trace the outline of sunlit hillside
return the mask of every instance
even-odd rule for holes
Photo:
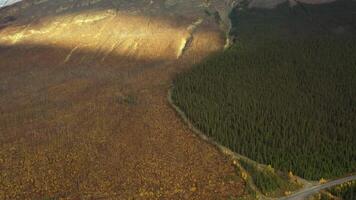
[[[0,9],[0,199],[181,199],[220,199],[240,196],[244,189],[244,183],[229,160],[213,147],[197,138],[175,114],[166,101],[167,92],[173,76],[206,56],[223,48],[226,41],[227,24],[206,14],[205,9],[219,14],[224,20],[232,5],[217,1],[207,4],[203,1],[115,1],[101,0],[62,1],[28,0]]]
[[[328,56],[328,69],[340,59],[354,54],[352,43],[343,40],[320,44],[318,40],[309,40],[299,43],[294,36],[303,36],[305,32],[294,25],[300,15],[307,21],[309,31],[319,30],[322,24],[313,27],[309,22],[318,22],[304,10],[320,4],[328,6],[331,0],[137,0],[18,0],[12,1],[0,1],[0,200],[24,200],[161,199],[201,199],[205,200],[277,197],[289,195],[301,189],[309,189],[316,183],[296,177],[293,173],[308,179],[314,179],[335,177],[354,170],[354,163],[353,142],[343,142],[350,132],[346,125],[352,124],[354,112],[342,104],[354,95],[326,95],[332,103],[315,104],[335,109],[331,113],[337,117],[346,113],[350,114],[338,121],[326,112],[313,112],[334,121],[340,128],[334,130],[340,136],[331,141],[304,144],[304,138],[285,137],[289,129],[297,133],[296,125],[269,129],[266,124],[279,122],[266,107],[270,106],[295,104],[301,107],[306,98],[294,98],[286,103],[282,97],[266,101],[270,96],[278,92],[280,87],[295,86],[284,82],[280,85],[273,81],[280,81],[272,71],[281,69],[275,63],[287,64],[284,72],[297,71],[298,76],[321,71],[308,69],[296,59],[279,59],[279,55],[298,52],[314,65],[320,62],[306,55]],[[347,65],[355,60],[348,60],[340,72],[336,70],[331,78],[326,75],[316,80],[310,77],[304,84],[326,82],[325,88],[348,94],[354,87],[343,87],[353,81],[353,68]],[[334,34],[351,36],[354,25],[348,16],[340,12],[342,26],[331,20],[327,29]],[[315,150],[317,158],[298,159],[302,150],[295,150],[292,159],[286,159],[289,148],[297,141],[297,145]],[[291,45],[299,48],[303,44],[313,45],[324,50],[313,54],[290,50]],[[249,101],[255,90],[265,92],[266,103],[252,109],[256,100]],[[271,130],[267,139],[255,133],[254,122],[261,124],[262,131]],[[236,109],[235,100],[243,97],[250,103],[247,109]],[[334,195],[348,196],[354,194],[347,189],[348,182],[345,187],[336,187]],[[249,76],[248,71],[271,66],[262,76]],[[316,128],[303,119],[297,122],[307,126],[305,134],[311,134]],[[340,151],[327,158],[330,146],[338,147]],[[331,83],[344,75],[350,79],[340,81],[336,87]],[[235,64],[244,65],[246,71],[242,72],[234,69]],[[331,56],[329,46],[334,45],[339,53]],[[171,95],[172,87],[179,90],[172,103]],[[331,19],[326,8],[320,15],[327,19]],[[315,137],[333,133],[318,128],[320,134]],[[277,85],[270,94],[267,89],[270,83]],[[318,106],[304,107],[307,114]],[[193,124],[211,137],[207,137],[194,128]],[[278,26],[280,31],[271,31],[272,24]],[[242,92],[236,90],[245,85],[248,89]],[[319,170],[316,165],[323,162],[325,167]],[[320,103],[323,96],[310,100]],[[331,167],[335,161],[340,161],[335,169]],[[288,116],[301,116],[291,111],[284,121]],[[263,120],[251,115],[258,113]],[[174,103],[183,108],[184,114]],[[236,152],[249,157],[237,156]],[[275,11],[283,8],[281,14]],[[278,35],[280,40],[272,40]],[[324,95],[327,90],[319,90]]]

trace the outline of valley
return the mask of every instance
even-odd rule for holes
[[[356,8],[353,0],[342,0],[319,6],[324,1],[304,1],[161,0],[26,0],[0,9],[0,199],[194,199],[300,199],[312,195],[317,199],[333,197],[354,198],[355,151],[355,112],[353,100],[355,96],[355,15],[351,12]]]

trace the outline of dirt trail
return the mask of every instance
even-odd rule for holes
[[[240,196],[244,189],[244,183],[236,172],[231,162],[215,148],[196,137],[169,106],[166,97],[173,77],[211,53],[222,49],[225,42],[222,31],[208,19],[194,33],[194,38],[182,56],[177,60],[176,56],[182,39],[188,34],[186,28],[199,17],[185,8],[192,5],[179,5],[188,12],[177,16],[161,13],[163,17],[146,14],[141,16],[129,9],[145,7],[123,1],[119,9],[124,10],[115,12],[105,10],[111,1],[84,1],[77,1],[75,5],[102,5],[88,10],[63,1],[60,7],[51,5],[45,9],[46,1],[32,1],[38,4],[16,4],[24,8],[20,16],[9,8],[5,11],[14,14],[17,20],[0,30],[0,199],[136,199],[224,199]],[[46,10],[57,9],[59,13],[54,16],[50,15],[32,19],[26,18],[33,6],[33,15],[39,15]],[[151,5],[153,9],[160,9],[161,5],[159,1]]]

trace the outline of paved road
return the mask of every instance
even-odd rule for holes
[[[354,176],[350,176],[343,178],[338,179],[324,184],[318,185],[308,188],[302,190],[290,196],[279,199],[282,200],[301,200],[306,198],[307,197],[317,193],[324,189],[330,188],[334,186],[339,185],[343,183],[351,181],[356,180],[356,175],[352,175]]]

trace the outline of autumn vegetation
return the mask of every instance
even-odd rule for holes
[[[346,200],[351,199],[355,199],[356,197],[356,181],[351,181],[346,183],[345,183],[335,187],[329,190],[330,193],[335,196]]]
[[[249,173],[251,177],[253,182],[257,188],[263,195],[275,197],[284,195],[289,192],[300,188],[300,184],[299,184],[291,177],[284,174],[280,173],[274,169],[270,166],[260,166],[255,163],[249,162],[240,158],[240,163],[243,168]]]

